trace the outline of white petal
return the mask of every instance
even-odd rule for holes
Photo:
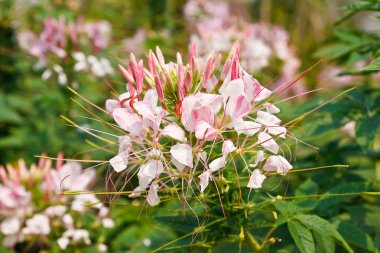
[[[195,126],[195,135],[197,139],[202,139],[206,140],[206,141],[215,139],[217,137],[218,133],[218,131],[209,124],[206,122],[202,120],[203,121],[198,121]]]
[[[116,157],[111,158],[109,162],[110,164],[116,172],[120,172],[126,169],[128,164],[128,159],[129,155],[128,151],[124,151],[115,156]]]
[[[259,144],[269,151],[275,154],[277,154],[278,153],[279,147],[277,143],[275,142],[271,136],[263,132],[262,132],[258,135],[258,139],[257,144]]]
[[[132,142],[130,137],[128,136],[120,136],[118,139],[119,149],[119,153],[121,153],[125,151],[129,151],[130,150],[132,146]]]
[[[268,113],[275,114],[280,112],[280,109],[274,105],[270,103],[265,103],[264,106],[266,109]]]
[[[157,183],[153,183],[150,188],[148,193],[147,200],[147,201],[150,206],[154,206],[160,203],[160,198],[158,196],[157,192],[159,188],[158,184]]]
[[[58,245],[60,249],[65,250],[66,250],[66,249],[69,244],[69,239],[66,237],[62,237],[58,239],[57,242]]]
[[[127,196],[130,198],[132,198],[139,197],[142,193],[143,192],[145,191],[145,188],[143,188],[140,186],[139,186],[135,188],[132,193]]]
[[[201,193],[205,190],[209,183],[209,179],[211,174],[211,171],[208,170],[204,172],[199,176],[200,180],[200,187],[201,187],[200,191]]]
[[[199,160],[203,160],[201,161],[206,162],[207,157],[207,153],[205,151],[201,150],[196,154],[197,161]]]
[[[102,226],[105,228],[113,228],[115,225],[114,221],[110,218],[106,218],[102,219]]]
[[[272,156],[268,158],[263,168],[266,171],[275,171],[283,175],[285,175],[288,171],[292,169],[292,165],[283,157],[279,155],[277,156]]]
[[[19,219],[15,217],[11,217],[2,221],[1,225],[0,223],[0,228],[1,232],[5,235],[9,235],[16,234],[20,229],[20,224],[21,226]]]
[[[264,153],[262,150],[260,150],[257,152],[257,156],[254,164],[251,164],[248,166],[252,168],[255,167],[261,162],[265,160]]]
[[[158,160],[151,160],[144,164],[142,165],[138,173],[139,182],[139,186],[145,189],[147,188],[149,184],[152,180],[160,175],[164,170],[162,162]]]
[[[250,136],[252,136],[258,132],[261,128],[261,124],[251,121],[236,120],[234,125],[234,129],[236,130],[239,135],[243,133],[244,134]]]
[[[175,123],[174,122],[168,125],[163,129],[161,133],[162,135],[166,135],[172,138],[182,142],[186,142],[187,140],[185,136],[185,134],[184,130]]]
[[[271,126],[273,127],[268,127],[266,128],[271,135],[278,136],[282,138],[286,138],[286,134],[287,130],[285,127],[277,126]]]
[[[249,182],[247,186],[248,188],[257,189],[261,188],[262,186],[263,181],[266,179],[266,176],[262,174],[261,174],[259,169],[255,169],[251,175]]]
[[[236,150],[236,148],[231,140],[228,140],[223,142],[222,151],[223,157],[225,157],[225,158],[232,152]]]
[[[214,172],[224,167],[225,167],[226,163],[226,161],[224,157],[219,157],[221,158],[218,158],[214,160],[209,164],[209,169],[210,167],[211,172]]]
[[[176,159],[178,162],[191,168],[193,168],[193,160],[192,147],[187,144],[176,144],[171,148],[170,152],[174,159]]]
[[[181,172],[183,172],[184,168],[185,170],[186,165],[183,164],[178,161],[174,158],[173,158],[171,162],[172,162],[175,167]]]
[[[50,78],[52,74],[52,71],[48,69],[44,71],[41,78],[43,78],[41,79],[45,81]]]
[[[262,111],[258,111],[256,121],[266,126],[276,126],[280,124],[281,122],[281,120],[275,116],[267,112]]]

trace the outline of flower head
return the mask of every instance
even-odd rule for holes
[[[91,169],[83,171],[81,165],[76,162],[71,162],[63,163],[63,155],[59,154],[55,168],[52,164],[51,160],[41,159],[37,165],[33,164],[28,168],[23,160],[19,161],[17,166],[13,166],[9,164],[5,166],[0,166],[0,233],[4,234],[3,247],[11,248],[18,244],[26,241],[32,244],[40,245],[39,237],[44,237],[57,240],[58,246],[62,249],[66,249],[70,244],[75,244],[83,238],[87,245],[90,242],[88,229],[92,229],[93,224],[86,224],[81,221],[81,215],[93,213],[95,223],[100,223],[105,228],[109,228],[113,227],[113,222],[108,216],[108,208],[103,206],[97,198],[93,194],[77,195],[72,201],[66,196],[59,193],[62,191],[87,191],[95,176],[95,171]],[[61,234],[56,231],[67,231]],[[56,232],[51,233],[52,229]]]
[[[207,192],[209,183],[217,178],[223,178],[224,173],[236,172],[237,177],[246,175],[250,177],[247,187],[254,189],[260,189],[268,171],[276,171],[282,175],[286,174],[292,167],[284,157],[278,155],[282,140],[286,139],[287,129],[281,125],[281,121],[275,114],[281,110],[269,102],[274,93],[264,87],[243,69],[240,63],[240,53],[239,44],[234,44],[223,66],[220,66],[220,56],[215,57],[211,53],[205,64],[195,55],[196,49],[195,45],[190,51],[188,64],[184,64],[181,54],[177,54],[177,62],[166,62],[159,48],[149,52],[147,68],[131,54],[129,68],[119,67],[126,80],[126,91],[117,98],[108,100],[106,104],[107,110],[124,133],[119,138],[119,152],[109,161],[116,173],[128,171],[127,175],[137,175],[138,181],[130,197],[134,198],[144,194],[149,205],[157,205],[160,201],[160,192],[181,191],[188,192],[188,187],[196,187],[199,192]],[[254,166],[236,167],[237,158]],[[254,172],[249,171],[251,167],[255,168]],[[255,160],[249,161],[256,154]]]

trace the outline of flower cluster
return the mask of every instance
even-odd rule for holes
[[[190,22],[195,23],[195,33],[191,37],[191,43],[195,43],[200,50],[200,56],[206,56],[213,48],[216,52],[227,53],[235,41],[240,41],[241,45],[241,52],[240,61],[243,67],[249,72],[253,72],[257,73],[265,68],[269,67],[273,68],[274,64],[280,62],[279,72],[279,79],[275,82],[279,85],[289,80],[294,77],[300,66],[300,60],[296,57],[294,48],[291,46],[288,33],[282,27],[261,23],[249,23],[239,16],[234,16],[230,7],[226,2],[218,1],[189,0],[185,6],[184,12],[187,18]],[[297,92],[303,92],[303,86],[299,84],[295,86]]]
[[[68,77],[66,71],[65,66],[73,67],[72,71],[78,72],[83,71],[89,71],[100,78],[113,73],[113,70],[109,62],[106,58],[95,56],[107,47],[110,37],[110,26],[108,22],[104,21],[83,23],[82,19],[78,19],[77,22],[68,22],[62,17],[58,19],[50,18],[45,19],[43,23],[43,30],[38,36],[30,31],[23,31],[18,34],[18,40],[21,48],[25,50],[30,54],[38,58],[37,69],[43,68],[46,69],[41,77],[45,80],[55,74],[59,83],[65,85],[68,81]]]
[[[82,191],[86,190],[95,177],[95,171],[91,169],[82,172],[81,165],[75,162],[64,163],[59,159],[54,169],[50,160],[41,159],[37,165],[33,165],[28,169],[23,160],[19,160],[17,168],[10,165],[0,166],[0,232],[4,235],[3,246],[7,248],[12,248],[27,241],[31,245],[39,245],[43,248],[48,246],[47,240],[51,240],[63,250],[69,247],[80,247],[84,245],[90,245],[91,241],[89,229],[97,228],[112,228],[114,224],[113,220],[108,217],[108,208],[102,205],[95,195],[88,194],[75,196],[71,204],[68,196],[57,194],[62,191]],[[91,213],[95,217],[91,224],[84,223],[81,217]],[[98,241],[99,248],[106,248],[102,241]],[[41,241],[47,243],[41,246]]]
[[[221,55],[214,57],[212,52],[206,62],[196,57],[196,48],[192,46],[189,56],[189,63],[184,65],[181,54],[177,53],[177,62],[166,63],[161,51],[157,46],[156,54],[149,50],[147,68],[131,54],[128,70],[119,65],[121,72],[127,80],[127,91],[115,99],[106,100],[106,108],[118,125],[123,135],[119,137],[119,152],[109,162],[116,172],[126,172],[122,175],[137,175],[138,184],[128,197],[137,197],[147,192],[147,201],[152,207],[160,202],[159,191],[172,193],[181,191],[185,194],[195,194],[194,187],[201,193],[205,193],[211,180],[218,178],[223,179],[223,173],[235,172],[237,177],[246,176],[248,180],[246,186],[252,189],[259,189],[269,173],[285,175],[292,167],[285,157],[279,143],[286,139],[288,129],[281,125],[281,121],[275,114],[280,112],[279,108],[269,102],[276,94],[264,87],[254,78],[243,69],[239,61],[240,57],[239,45],[235,43],[220,71]],[[243,159],[245,166],[237,166],[237,159]],[[126,179],[125,185],[129,182],[132,177]]]

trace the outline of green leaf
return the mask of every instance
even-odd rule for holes
[[[379,57],[374,60],[367,66],[363,68],[362,69],[362,70],[367,71],[379,71],[380,69],[380,57]]]
[[[358,227],[353,225],[348,222],[347,222],[341,221],[338,226],[338,230],[341,234],[348,242],[361,248],[365,249],[369,251],[374,251],[374,243],[370,236],[361,229]]]
[[[298,221],[293,219],[292,219],[288,221],[288,229],[294,241],[301,253],[314,253],[315,251],[314,242],[312,234],[310,230],[308,229]]]
[[[317,242],[317,252],[332,253],[336,252],[335,251],[335,242],[333,238],[331,237],[325,236],[322,234],[315,231],[313,231],[314,236]]]
[[[341,17],[337,22],[336,20],[336,24],[339,24],[346,20],[355,14],[360,11],[379,11],[380,9],[380,3],[379,3],[376,1],[359,1],[361,2],[357,2],[347,5],[345,9],[346,9],[346,12],[343,17]]]
[[[302,214],[298,215],[294,216],[296,217],[293,217],[297,219],[308,228],[321,234],[328,237],[332,237],[338,241],[346,250],[348,252],[352,253],[354,252],[345,240],[335,228],[326,220],[316,215]]]
[[[362,120],[358,121],[356,124],[355,130],[356,134],[356,139],[357,143],[361,146],[364,151],[367,152],[373,149],[373,145],[374,143],[375,137],[380,128],[380,116],[376,115],[377,116],[371,116],[373,117],[368,116]]]
[[[199,226],[199,223],[195,216],[189,215],[186,215],[182,216],[163,216],[155,217],[156,221],[172,228],[177,231],[184,233],[188,233],[192,231],[198,226]]]
[[[300,185],[297,189],[295,193],[296,196],[305,195],[309,195],[316,194],[318,191],[318,186],[314,181],[309,178],[307,180]]]
[[[375,237],[375,253],[380,253],[380,229],[378,229]]]
[[[346,184],[341,184],[328,190],[326,193],[331,194],[339,194],[343,193],[345,194],[363,192],[368,190],[372,187],[370,183],[344,183]],[[344,200],[350,199],[353,198],[358,197],[358,195],[350,195],[348,196],[341,196],[331,197],[329,196],[320,198],[317,208],[317,210],[322,211],[328,210],[331,207]]]

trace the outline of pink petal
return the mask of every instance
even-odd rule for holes
[[[203,121],[197,121],[195,128],[195,135],[197,139],[199,139],[207,141],[215,139],[218,135],[218,131],[209,124],[206,122],[202,120]]]
[[[198,99],[193,95],[192,95],[185,97],[183,101],[182,100],[181,111],[181,121],[184,126],[188,131],[193,132],[194,132],[195,128],[195,120],[193,116],[193,109],[198,105],[199,105]]]
[[[134,102],[134,107],[139,114],[145,119],[147,119],[151,121],[152,122],[154,122],[156,117],[151,106],[149,102],[145,101],[140,101],[135,103]]]
[[[220,109],[223,103],[223,96],[219,95],[204,93],[197,93],[196,96],[201,106],[209,106],[215,114],[216,113],[220,110]]]
[[[125,108],[116,108],[113,112],[113,117],[117,124],[123,129],[135,136],[140,136],[144,137],[145,133],[143,122],[141,118],[136,114],[130,111],[129,109]]]
[[[111,115],[113,113],[114,109],[122,107],[121,106],[121,105],[119,101],[114,99],[107,99],[106,102],[106,107],[107,113],[108,111]]]

